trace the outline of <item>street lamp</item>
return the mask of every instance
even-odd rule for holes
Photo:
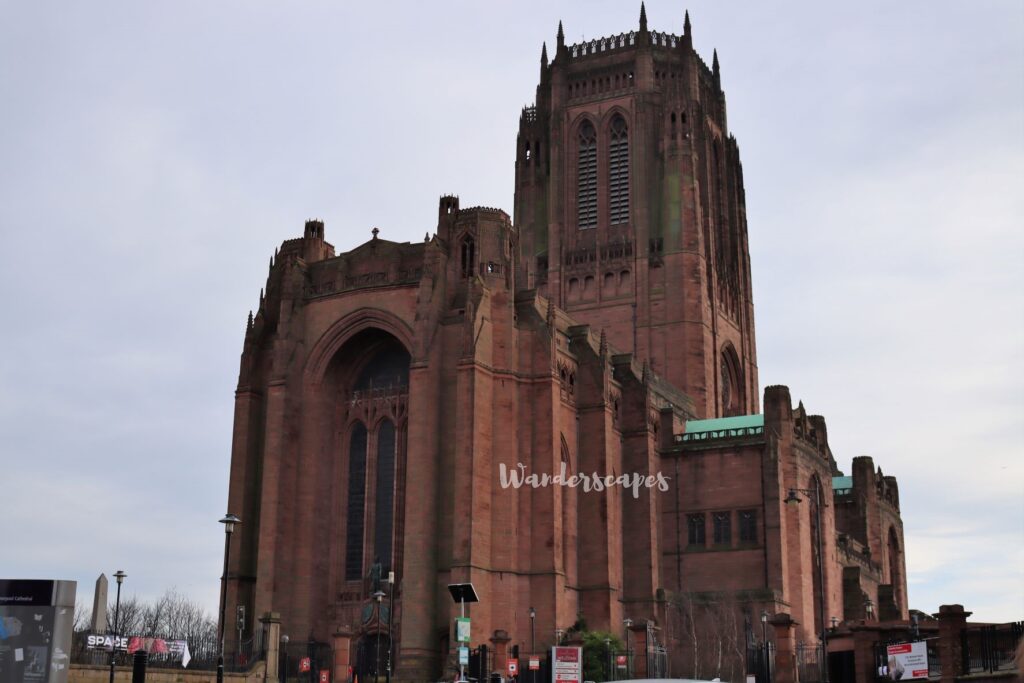
[[[288,652],[287,647],[290,639],[286,633],[281,636],[281,642],[283,647],[281,648],[282,652],[283,660],[284,667],[283,668],[284,672],[284,677],[282,680],[287,680],[288,664]]]
[[[612,656],[611,643],[611,638],[605,638],[606,651],[608,667],[608,671],[607,680],[613,680],[614,665]]]
[[[536,611],[532,605],[529,609],[529,614],[531,625],[531,645],[530,649],[531,657],[536,654],[535,641],[535,627]],[[531,676],[531,683],[536,683],[536,671],[531,666],[530,670]]]
[[[802,500],[797,494],[797,492],[812,496],[815,506],[817,532],[816,537],[816,546],[818,565],[820,624],[821,632],[820,636],[822,648],[821,662],[822,682],[828,683],[827,641],[826,610],[824,587],[822,541],[823,532],[821,522],[821,510],[822,504],[818,487],[808,489],[790,488],[784,503],[789,504],[799,504]]]
[[[386,594],[382,590],[378,590],[370,596],[377,602],[377,631],[375,641],[374,681],[378,681],[379,677],[380,651],[380,613],[381,603]]]
[[[388,630],[388,646],[386,670],[386,675],[387,683],[391,683],[392,661],[392,626],[394,619],[394,604],[395,576],[394,571],[389,571],[388,577],[389,591],[389,607]]]
[[[762,610],[761,614],[760,619],[762,626],[762,643],[767,643],[767,635],[766,631],[768,618],[768,614],[766,610]]]
[[[115,607],[114,632],[114,638],[111,649],[110,663],[109,682],[113,683],[115,674],[115,653],[117,649],[117,644],[119,636],[119,605],[121,586],[127,575],[122,570],[118,570],[114,575],[117,585],[117,589]]]
[[[240,524],[242,520],[233,514],[229,513],[218,522],[224,524],[225,536],[224,564],[222,578],[222,590],[220,610],[218,648],[217,683],[223,683],[224,677],[224,633],[228,566],[230,546],[230,538],[236,524]]]
[[[629,628],[633,625],[633,620],[627,617],[623,619],[625,644],[626,648],[627,667],[626,672],[626,678],[629,678],[632,667],[630,642],[629,637]]]

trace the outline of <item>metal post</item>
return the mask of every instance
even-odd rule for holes
[[[224,561],[222,577],[222,590],[218,630],[218,659],[216,679],[217,683],[223,683],[224,677],[224,633],[228,568],[229,564],[230,538],[235,524],[242,521],[234,515],[229,513],[219,521],[225,525],[225,538]]]
[[[122,582],[126,575],[123,571],[119,570],[114,574],[117,584],[117,588],[115,608],[114,638],[111,648],[109,679],[109,683],[114,683],[115,671],[115,655],[117,648],[117,641],[119,637],[119,602]]]
[[[460,614],[461,618],[465,618],[465,603],[464,598],[460,596]],[[465,681],[464,668],[460,655],[460,682]],[[461,643],[458,639],[458,629],[456,629],[456,640],[460,648],[462,647]]]
[[[531,647],[530,649],[531,655],[536,654],[535,641],[535,624],[536,612],[534,608],[530,606],[529,611],[531,626]],[[531,674],[531,683],[536,683],[536,670],[531,668],[530,670]]]
[[[391,683],[392,663],[392,652],[393,648],[392,637],[393,632],[392,627],[394,619],[394,604],[395,576],[393,571],[390,570],[388,580],[390,586],[389,607],[388,634],[388,647],[387,658],[386,679],[387,683]]]

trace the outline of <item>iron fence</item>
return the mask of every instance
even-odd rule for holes
[[[802,642],[797,645],[795,654],[798,673],[798,680],[802,683],[818,683],[825,680],[823,670],[826,661],[822,651],[821,643],[807,644]]]
[[[986,672],[991,673],[1015,669],[1014,659],[1017,646],[1024,633],[1024,622],[1014,622],[1005,624],[969,628],[961,632],[963,674],[970,674]]]
[[[751,643],[747,645],[746,668],[747,673],[755,676],[756,683],[770,683],[774,677],[775,663],[775,645],[771,642],[764,643]]]
[[[282,683],[311,683],[319,680],[319,671],[328,670],[328,680],[333,680],[333,672],[334,656],[332,647],[328,644],[311,640],[306,642],[296,642],[282,643],[279,655],[279,663],[278,680]],[[372,676],[359,676],[360,683],[372,680]],[[379,680],[384,680],[384,676],[381,672]]]
[[[219,652],[217,636],[182,638],[170,636],[146,636],[141,649],[149,646],[148,668],[172,669],[183,668],[190,670],[209,671],[216,670]],[[224,671],[243,672],[250,670],[255,663],[264,659],[266,654],[263,629],[259,629],[249,638],[225,640],[224,651]],[[88,632],[73,633],[72,642],[71,663],[109,667],[111,654],[110,649],[87,648]],[[113,652],[115,667],[132,667],[133,652],[128,652],[126,647]],[[182,652],[171,651],[165,644],[183,640],[187,643],[189,658],[186,667]],[[164,641],[164,645],[155,645],[154,640]]]

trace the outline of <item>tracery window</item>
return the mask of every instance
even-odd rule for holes
[[[758,539],[757,532],[757,511],[753,509],[747,510],[740,510],[738,514],[739,518],[739,539],[741,543],[748,544],[756,544]]]
[[[713,541],[715,545],[727,545],[731,544],[731,512],[722,512],[714,513],[713,518]]]
[[[392,544],[394,511],[396,434],[394,424],[389,420],[385,420],[380,423],[377,435],[376,489],[375,504],[376,511],[374,543],[374,550],[376,561],[380,562],[385,572],[391,570],[392,558]]]
[[[629,219],[629,158],[628,129],[624,118],[620,115],[616,115],[613,119],[611,125],[611,139],[609,147],[609,199],[610,221],[612,225],[627,223]]]
[[[357,580],[362,578],[363,566],[363,532],[365,516],[365,502],[367,431],[363,423],[357,423],[352,430],[349,451],[349,469],[346,537],[345,570],[346,580]]]
[[[705,517],[703,513],[687,514],[687,530],[688,546],[703,547],[706,542]]]
[[[579,229],[595,228],[597,224],[597,139],[596,130],[590,121],[584,121],[579,130],[578,139],[577,192],[577,205],[578,225]]]
[[[473,238],[468,236],[463,241],[461,247],[461,268],[463,277],[472,277],[474,273],[475,251],[475,244]]]

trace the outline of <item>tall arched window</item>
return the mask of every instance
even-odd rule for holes
[[[474,273],[475,251],[475,244],[472,237],[468,236],[463,241],[461,247],[461,265],[463,277],[472,277]]]
[[[901,610],[903,605],[902,586],[902,579],[900,569],[900,546],[898,537],[894,528],[890,526],[888,537],[887,548],[889,571],[889,581],[892,588],[897,607]]]
[[[610,221],[612,225],[627,223],[629,219],[629,162],[628,129],[624,118],[620,115],[616,115],[612,121],[610,130],[611,136],[609,148],[609,199]]]
[[[395,425],[389,420],[384,420],[380,425],[377,435],[376,510],[374,542],[374,552],[377,560],[381,563],[383,571],[388,572],[392,567],[392,545],[394,510],[395,460],[396,450]]]
[[[363,537],[365,514],[367,430],[362,423],[357,423],[353,429],[350,440],[349,459],[348,501],[347,510],[345,566],[346,580],[360,580],[363,575]]]
[[[580,127],[578,137],[577,198],[578,228],[582,229],[597,227],[597,137],[595,128],[590,121],[584,121]]]

